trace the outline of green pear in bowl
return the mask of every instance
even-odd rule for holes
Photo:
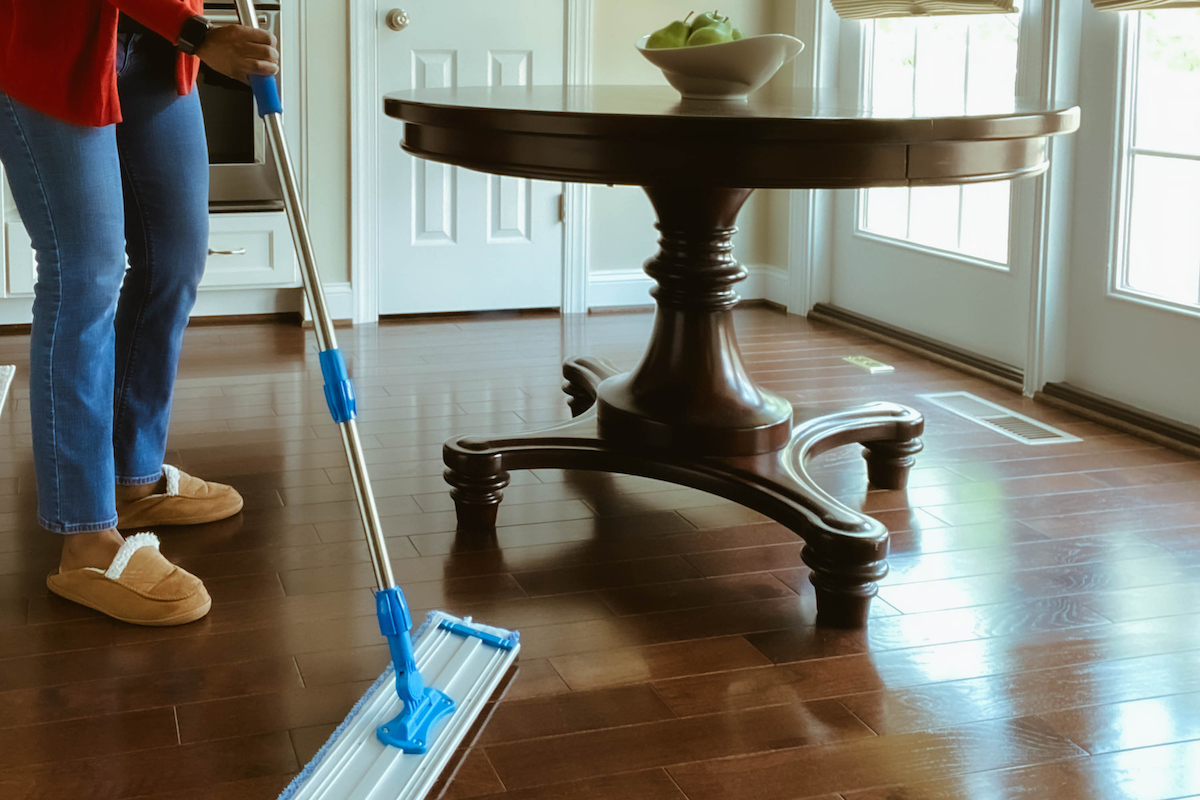
[[[748,96],[759,89],[786,64],[796,58],[803,48],[803,43],[794,37],[782,34],[737,36],[727,21],[721,24],[702,27],[688,37],[687,47],[654,48],[649,45],[650,36],[643,36],[635,46],[649,62],[660,69],[668,82],[687,100],[747,101]],[[707,44],[698,44],[713,35],[717,40]]]
[[[687,46],[691,47],[718,44],[733,41],[733,27],[725,21],[699,28],[688,37]]]
[[[706,12],[696,17],[691,24],[689,34],[693,34],[701,28],[710,26],[725,22],[729,22],[729,18],[721,16],[717,10],[713,12]]]
[[[645,47],[652,49],[662,49],[677,48],[686,46],[691,30],[688,20],[693,14],[689,13],[683,20],[677,20],[651,34],[646,43]]]

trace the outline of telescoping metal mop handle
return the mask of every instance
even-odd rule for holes
[[[298,186],[284,134],[281,101],[274,76],[249,75],[259,115],[263,118],[283,190],[285,206],[301,267],[305,293],[312,312],[329,410],[340,427],[376,579],[376,610],[382,633],[387,639],[395,668],[397,693],[404,702],[403,733],[397,732],[398,724],[381,728],[380,738],[409,752],[424,752],[429,725],[455,708],[453,702],[441,692],[426,686],[416,663],[411,634],[412,622],[410,610],[394,578],[356,424],[356,405],[354,392],[328,310]],[[253,0],[236,0],[241,24],[258,29],[259,25]],[[487,634],[470,634],[484,639]]]
[[[356,401],[343,356],[338,348],[334,326],[330,317],[306,218],[300,199],[301,195],[284,135],[281,102],[275,77],[252,74],[249,79],[277,166],[283,190],[285,206],[300,263],[305,293],[311,310],[325,383],[326,398],[335,422],[340,426],[374,568],[377,586],[381,590],[396,587],[356,425]],[[242,25],[259,28],[257,13],[252,0],[236,0]]]

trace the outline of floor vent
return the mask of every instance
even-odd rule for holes
[[[1077,437],[983,399],[968,392],[949,392],[947,393],[923,394],[919,397],[955,414],[1017,441],[1030,445],[1040,445],[1083,441]]]

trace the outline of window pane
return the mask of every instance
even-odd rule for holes
[[[997,102],[1014,97],[1017,77],[1018,28],[1015,14],[982,17],[971,22],[969,30],[967,93],[967,103],[966,114],[987,113],[995,109]]]
[[[986,113],[1011,102],[1015,96],[1018,48],[1017,21],[1014,15],[877,20],[870,24],[870,102],[873,115],[886,116]],[[865,191],[862,227],[872,233],[1003,264],[1008,260],[1010,186],[1006,182],[958,187],[923,187],[911,189],[873,189]]]
[[[962,19],[930,19],[918,28],[915,102],[917,113],[932,115],[962,114],[965,110],[965,91],[968,27]]]
[[[906,238],[908,234],[908,217],[909,191],[907,187],[883,188],[873,189],[866,193],[866,214],[864,222],[864,228],[880,235],[896,238]]]
[[[922,187],[912,189],[910,209],[910,224],[909,239],[917,243],[944,250],[955,250],[958,246],[959,199],[960,189],[956,186],[942,186],[940,187]]]
[[[1003,264],[1008,262],[1009,230],[1009,218],[1011,183],[1006,181],[964,185],[962,203],[961,246],[962,252],[985,260]]]
[[[1200,154],[1200,9],[1171,9],[1140,12],[1138,22],[1138,54],[1136,66],[1137,101],[1135,119],[1135,145],[1140,148],[1182,153]]]
[[[1188,160],[1138,155],[1131,160],[1131,202],[1128,237],[1128,259],[1126,265],[1124,287],[1185,304],[1200,305],[1200,162]]]
[[[879,19],[875,24],[871,80],[871,104],[873,113],[877,116],[907,116],[913,113],[913,102],[916,30],[913,19]]]

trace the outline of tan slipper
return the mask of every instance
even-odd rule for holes
[[[47,577],[47,586],[53,593],[127,623],[148,626],[168,626],[189,623],[206,615],[211,607],[211,599],[200,579],[168,561],[159,551],[159,541],[153,533],[139,533],[126,539],[106,571],[91,567],[55,572]]]
[[[170,465],[163,465],[163,471],[166,482],[166,490],[131,502],[117,504],[119,529],[208,523],[228,518],[240,512],[243,506],[243,499],[232,487],[219,483],[207,482],[189,475]]]

